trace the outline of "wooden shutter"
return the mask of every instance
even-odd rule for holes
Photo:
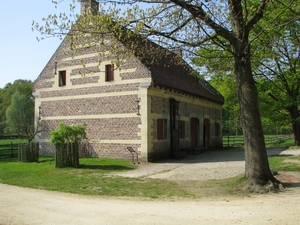
[[[113,65],[106,65],[106,81],[113,81],[114,79],[114,69]]]
[[[164,139],[164,120],[162,119],[157,119],[157,139],[160,140]]]
[[[65,86],[66,84],[66,71],[59,71],[59,86]]]

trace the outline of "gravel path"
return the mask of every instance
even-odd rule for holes
[[[116,175],[128,177],[142,177],[157,178],[171,180],[201,180],[224,179],[237,176],[244,173],[245,165],[244,149],[228,149],[230,150],[210,151],[196,155],[190,155],[184,159],[176,160],[170,160],[154,163],[140,163],[138,169],[120,173],[116,173]],[[286,150],[283,148],[273,148],[268,150],[268,155],[291,155],[300,154],[300,150],[296,149]]]
[[[299,212],[300,193],[299,188],[290,190],[284,193],[276,194],[258,195],[253,197],[239,198],[213,199],[214,198],[185,201],[144,201],[140,200],[92,197],[30,189],[0,184],[0,225],[7,225],[103,225],[162,225],[183,225],[181,224],[194,225],[198,224],[205,225],[223,225],[242,224],[265,225],[263,224],[276,225],[299,224],[300,217]]]

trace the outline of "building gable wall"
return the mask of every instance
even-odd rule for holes
[[[36,100],[35,113],[40,115],[43,126],[47,128],[47,131],[42,132],[38,137],[41,147],[41,154],[54,154],[54,147],[49,141],[51,131],[58,128],[58,123],[75,124],[85,124],[90,146],[89,156],[97,157],[130,158],[132,157],[125,147],[130,146],[141,153],[144,157],[148,154],[141,152],[148,149],[142,146],[144,142],[141,137],[143,122],[140,115],[137,115],[137,101],[143,102],[144,90],[140,84],[151,81],[150,72],[136,59],[132,57],[126,60],[122,66],[114,70],[114,80],[109,82],[105,80],[105,66],[112,62],[104,59],[90,48],[88,48],[79,54],[74,54],[71,56],[66,53],[70,52],[68,41],[65,39],[48,63],[45,68],[35,82],[34,89]],[[66,71],[66,84],[60,87],[59,78],[61,71]]]
[[[171,135],[170,120],[170,98],[174,98],[179,104],[176,120],[183,121],[184,131],[184,137],[179,138],[179,145],[181,149],[191,148],[191,122],[193,118],[199,120],[197,137],[199,146],[204,145],[204,120],[209,121],[209,149],[222,147],[221,135],[221,104],[217,103],[178,91],[153,85],[150,71],[135,57],[128,58],[120,67],[114,69],[114,81],[106,81],[106,66],[113,63],[106,59],[93,48],[82,48],[80,53],[71,51],[66,38],[57,50],[35,82],[34,89],[36,100],[35,113],[40,116],[42,122],[48,130],[41,133],[37,138],[41,145],[41,154],[54,154],[54,147],[49,141],[51,131],[58,128],[59,123],[74,124],[85,124],[90,146],[88,155],[94,157],[125,158],[131,159],[131,155],[126,148],[130,146],[138,152],[142,161],[151,161],[171,157],[171,149],[170,139]],[[166,121],[166,138],[158,140],[158,118]],[[65,71],[65,85],[60,86],[60,75],[61,71]],[[108,46],[103,50],[107,51]]]

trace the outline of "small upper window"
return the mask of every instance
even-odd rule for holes
[[[59,86],[66,86],[66,71],[59,71]]]
[[[106,69],[105,67],[106,71],[105,71],[106,73],[106,81],[113,81],[114,79],[114,66],[110,64],[111,65],[106,65]]]

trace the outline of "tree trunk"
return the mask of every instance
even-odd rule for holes
[[[292,106],[287,109],[290,114],[290,115],[292,122],[292,127],[294,136],[295,144],[295,145],[299,146],[300,144],[300,121],[299,123],[300,114],[298,108],[298,106]]]
[[[258,103],[258,94],[252,74],[250,55],[250,50],[246,41],[242,44],[232,43],[232,48],[235,53],[234,62],[234,72],[236,77],[237,87],[237,91],[239,102],[241,116],[240,118],[243,132],[245,155],[245,176],[248,180],[248,184],[253,187],[265,185],[270,181],[275,184],[277,181],[273,176],[270,170],[268,160],[264,139],[262,124],[260,118]]]
[[[294,135],[295,145],[300,146],[300,123],[296,121],[297,122],[295,122],[291,125],[293,125],[293,131]]]

